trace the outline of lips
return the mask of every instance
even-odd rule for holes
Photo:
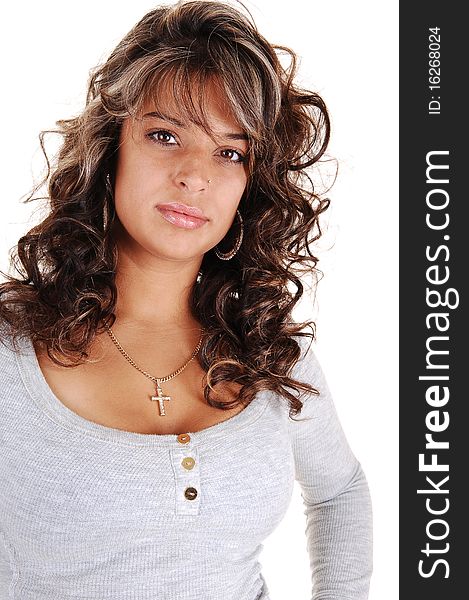
[[[164,204],[158,204],[157,208],[161,210],[170,210],[179,213],[194,217],[205,220],[209,220],[204,214],[198,207],[190,206],[185,205],[180,203],[166,203]]]

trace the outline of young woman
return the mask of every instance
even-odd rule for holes
[[[8,274],[0,289],[1,342],[0,443],[0,598],[32,599],[265,600],[270,596],[257,560],[264,541],[287,511],[295,478],[302,487],[314,598],[332,600],[366,600],[372,568],[372,512],[367,480],[343,433],[323,374],[312,349],[314,322],[294,323],[291,314],[303,291],[300,275],[315,275],[317,260],[310,246],[321,234],[318,219],[329,203],[315,193],[307,170],[323,155],[330,135],[327,109],[319,95],[295,86],[295,55],[291,50],[266,42],[248,17],[224,2],[190,1],[154,9],[142,18],[90,78],[85,110],[74,119],[57,121],[64,139],[61,151],[46,177],[51,212],[17,242],[18,278]],[[290,68],[281,65],[280,52],[291,54]]]

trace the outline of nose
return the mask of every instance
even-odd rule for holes
[[[210,179],[210,175],[207,168],[199,157],[195,157],[191,158],[188,158],[179,164],[179,167],[175,175],[175,182],[178,187],[189,192],[197,192],[204,191],[208,186],[208,182]]]

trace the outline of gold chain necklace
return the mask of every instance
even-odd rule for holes
[[[121,353],[132,366],[156,384],[156,395],[152,395],[150,398],[151,401],[157,401],[159,408],[159,416],[166,416],[165,410],[164,401],[170,401],[172,397],[164,395],[160,383],[168,381],[182,372],[196,356],[200,349],[203,337],[204,329],[201,329],[202,333],[201,337],[190,359],[181,367],[169,375],[162,377],[153,376],[140,368],[122,347],[109,326],[105,324],[107,331],[113,342]]]

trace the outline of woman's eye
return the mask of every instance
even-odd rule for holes
[[[245,161],[245,156],[243,155],[239,152],[235,150],[231,149],[221,150],[222,157],[227,159],[231,162],[241,163]]]
[[[158,130],[148,134],[148,137],[155,142],[165,145],[174,145],[174,143],[170,141],[171,138],[175,141],[174,135],[169,132],[165,130]]]
[[[156,130],[147,134],[147,137],[153,142],[165,146],[173,146],[178,144],[178,143],[173,134],[166,130]],[[220,151],[222,158],[227,160],[227,162],[236,164],[245,162],[246,158],[243,154],[236,150],[232,149],[224,149]]]

